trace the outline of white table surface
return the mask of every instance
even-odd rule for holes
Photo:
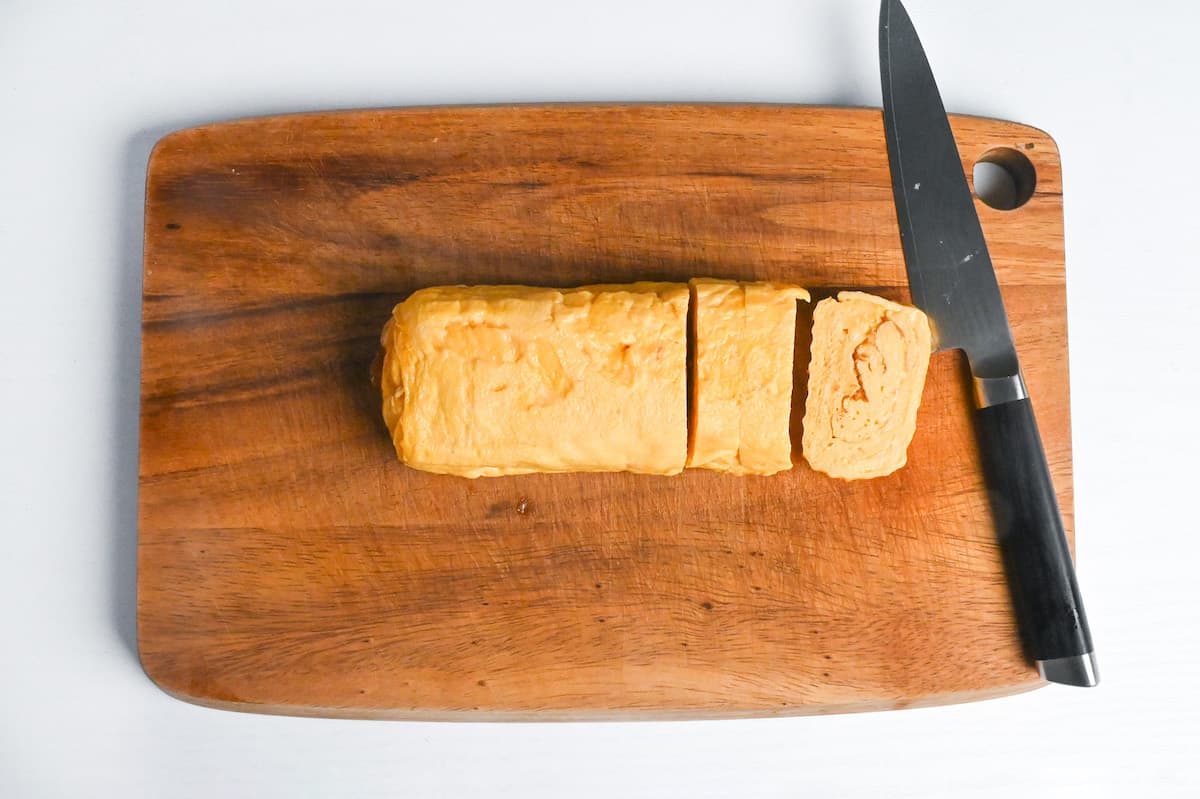
[[[719,100],[879,105],[875,0],[743,2],[335,2],[0,2],[0,481],[0,631],[0,797],[115,796],[816,796],[1197,796],[1200,778],[1189,758],[1200,751],[1196,586],[1200,380],[1194,343],[1200,306],[1196,81],[1200,76],[1200,9],[1185,2],[910,1],[949,109],[1034,123],[1057,137],[1064,165],[1079,569],[1104,677],[1095,691],[1056,687],[985,703],[889,713],[730,722],[495,724],[365,722],[257,716],[204,709],[168,698],[139,670],[134,641],[134,556],[142,183],[151,144],[174,128],[225,118],[295,110],[419,104],[562,100]]]

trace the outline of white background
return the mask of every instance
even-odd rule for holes
[[[112,796],[795,796],[1197,796],[1200,778],[1187,760],[1200,750],[1195,572],[1199,549],[1196,329],[1200,306],[1196,81],[1200,76],[1200,9],[1190,2],[910,1],[949,109],[1034,123],[1057,138],[1064,163],[1079,567],[1101,663],[1103,685],[1090,691],[1057,687],[974,705],[846,716],[726,722],[558,724],[448,724],[338,721],[257,716],[202,709],[166,697],[140,671],[134,648],[134,557],[142,184],[148,150],[160,136],[181,126],[243,115],[358,106],[557,100],[722,100],[879,105],[875,0],[675,2],[259,2],[70,3],[0,0],[0,673],[0,797]]]

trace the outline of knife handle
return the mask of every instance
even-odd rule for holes
[[[1055,492],[1030,400],[1025,395],[977,409],[979,444],[1001,552],[1003,557],[1018,625],[1026,651],[1036,662],[1041,676],[1048,681],[1091,687],[1098,682],[1091,638]]]

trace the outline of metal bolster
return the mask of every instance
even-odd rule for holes
[[[973,384],[976,407],[981,409],[1028,398],[1027,390],[1022,376],[1019,372],[1012,376],[989,378],[973,377]]]

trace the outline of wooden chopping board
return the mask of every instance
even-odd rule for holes
[[[435,718],[732,717],[897,708],[1000,696],[1041,685],[1019,646],[980,472],[963,362],[956,352],[934,356],[907,467],[885,479],[852,483],[831,480],[804,465],[769,478],[738,478],[697,469],[669,478],[626,474],[537,475],[472,481],[409,470],[394,457],[369,375],[381,327],[394,304],[418,287],[455,283],[574,284],[713,276],[798,282],[822,296],[839,287],[861,288],[904,301],[908,297],[879,110],[813,107],[717,105],[570,105],[341,112],[247,120],[180,131],[160,141],[149,163],[146,209],[138,571],[138,646],[146,673],[170,694],[205,705],[268,712],[356,717]],[[994,148],[1015,148],[1036,168],[1036,193],[1024,207],[1003,213],[978,203],[1070,534],[1073,529],[1061,179],[1056,143],[1036,128],[956,116],[951,120],[967,168]],[[802,314],[797,353],[807,353],[807,318]],[[796,386],[805,386],[805,357],[799,357]]]

